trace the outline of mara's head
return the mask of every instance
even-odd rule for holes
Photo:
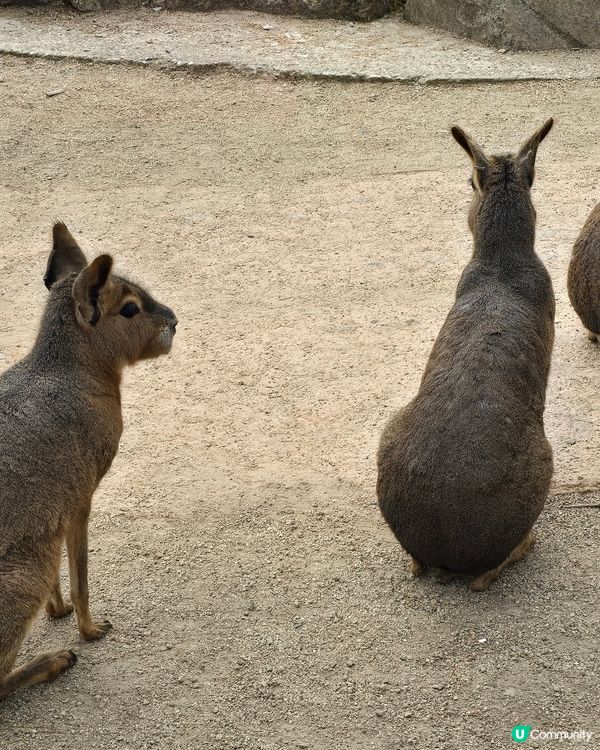
[[[57,307],[57,313],[71,317],[81,335],[76,338],[89,348],[91,356],[96,356],[105,363],[120,368],[143,359],[154,358],[170,351],[178,320],[172,310],[159,303],[138,285],[112,272],[112,257],[105,254],[98,256],[90,264],[63,222],[53,226],[53,244],[43,281],[51,293],[48,310],[51,315]]]
[[[535,212],[530,196],[530,190],[534,180],[537,149],[552,127],[554,119],[550,119],[524,143],[517,153],[494,156],[487,156],[480,145],[469,136],[460,127],[454,126],[450,130],[454,138],[470,157],[473,169],[470,183],[473,190],[473,199],[469,213],[469,225],[473,234],[477,237],[480,222],[483,218],[486,225],[495,220],[500,221],[516,208],[520,210],[522,220],[531,220],[532,228],[535,221]]]

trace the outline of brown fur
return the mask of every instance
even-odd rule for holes
[[[381,511],[401,544],[412,557],[414,576],[429,566],[454,573],[480,577],[472,584],[477,591],[486,586],[506,564],[521,555],[530,545],[530,531],[545,502],[552,473],[552,452],[544,433],[543,414],[554,332],[554,298],[549,275],[534,250],[535,212],[530,196],[537,147],[552,125],[551,120],[514,155],[486,157],[481,148],[459,128],[452,128],[453,136],[472,158],[474,195],[468,222],[474,237],[474,255],[462,273],[454,303],[434,345],[416,397],[390,420],[382,435],[378,456],[377,492]]]
[[[41,655],[23,667],[13,670],[17,653],[30,623],[44,604],[50,617],[62,617],[74,609],[63,601],[58,578],[62,543],[67,542],[72,599],[82,640],[102,638],[110,627],[109,621],[93,621],[90,613],[87,577],[87,528],[93,493],[116,455],[122,429],[120,383],[122,368],[144,358],[155,357],[170,350],[177,320],[171,310],[157,303],[141,287],[111,273],[112,259],[106,254],[89,263],[63,223],[53,229],[54,242],[44,280],[51,293],[32,352],[0,376],[0,700],[19,688],[53,678],[76,662],[74,653],[62,651]],[[124,306],[131,300],[140,308],[131,318],[123,315]]]
[[[596,342],[600,333],[600,203],[593,210],[587,220],[574,246],[568,272],[568,291],[570,300],[574,308],[588,332],[589,339]]]

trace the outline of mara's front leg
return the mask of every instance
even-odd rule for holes
[[[62,596],[60,581],[59,570],[57,570],[53,587],[46,605],[47,614],[52,618],[61,618],[73,612],[73,605],[65,603]]]
[[[75,609],[80,635],[83,640],[94,640],[103,638],[113,625],[107,620],[93,623],[89,608],[88,571],[88,528],[89,510],[84,514],[73,518],[66,534],[66,542],[68,555],[71,592],[71,598]]]

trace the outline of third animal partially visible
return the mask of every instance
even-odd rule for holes
[[[593,210],[587,220],[574,246],[568,270],[568,291],[570,300],[587,331],[588,337],[592,342],[597,343],[600,335],[600,203]]]

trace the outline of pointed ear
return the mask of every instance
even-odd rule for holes
[[[99,305],[99,297],[102,290],[108,281],[112,267],[112,258],[108,255],[101,255],[95,259],[79,273],[73,284],[72,293],[75,304],[76,316],[79,322],[84,324],[95,325],[101,317],[101,311]]]
[[[553,120],[551,117],[540,129],[535,132],[531,138],[526,141],[518,152],[517,157],[520,166],[523,170],[529,185],[532,186],[535,172],[535,163],[538,146],[546,136],[553,126]]]
[[[53,227],[53,246],[48,260],[45,274],[43,278],[46,287],[50,289],[54,283],[74,272],[79,272],[88,264],[85,256],[63,222],[58,222]]]
[[[489,162],[483,151],[483,149],[458,126],[452,126],[451,131],[452,135],[459,144],[467,153],[473,162],[474,170],[474,180],[478,187],[481,188],[488,170]]]

